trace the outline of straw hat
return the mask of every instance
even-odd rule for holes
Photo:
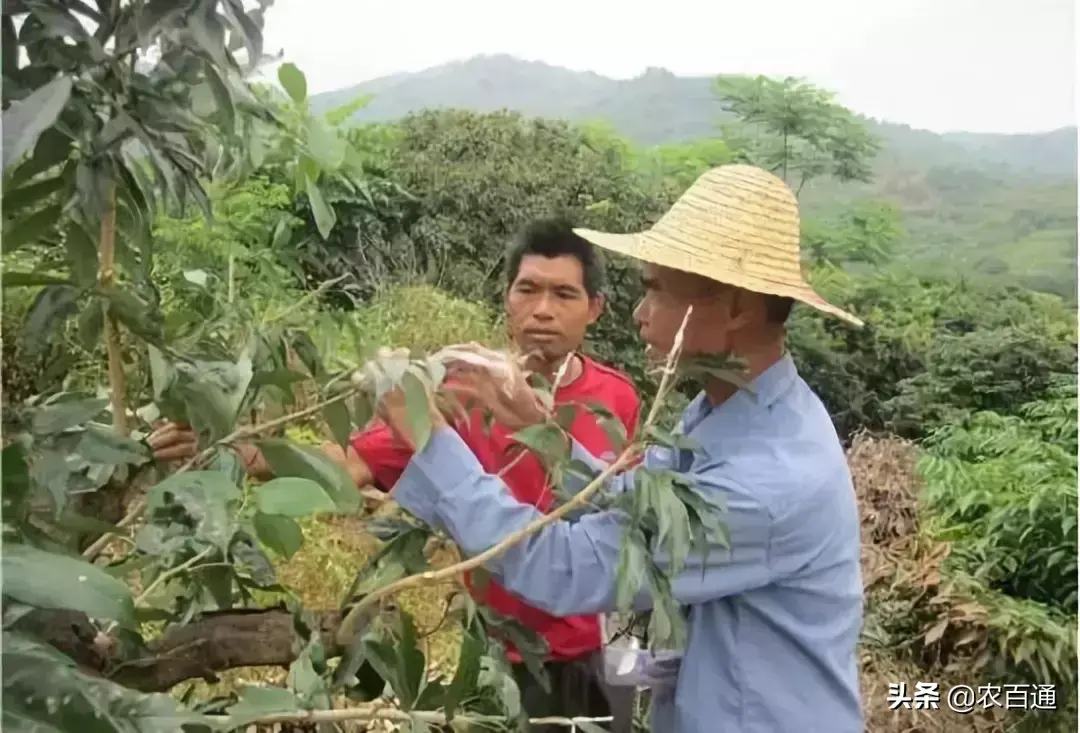
[[[803,278],[800,257],[800,220],[796,198],[780,178],[757,167],[735,164],[713,168],[702,175],[649,231],[629,234],[616,234],[580,229],[574,231],[597,246],[650,263],[703,276],[718,282],[760,293],[792,298],[856,326],[863,326],[862,320],[822,299]]]

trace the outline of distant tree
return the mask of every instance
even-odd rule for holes
[[[809,180],[822,176],[830,176],[843,181],[870,181],[871,163],[880,146],[866,125],[852,112],[836,102],[834,94],[796,78],[775,79],[759,75],[753,78],[739,77],[722,77],[716,81],[716,90],[726,110],[735,116],[740,124],[736,129],[725,130],[725,138],[744,160],[777,173],[787,181],[798,194]]]

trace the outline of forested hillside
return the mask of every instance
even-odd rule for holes
[[[866,120],[870,130],[883,141],[871,182],[823,182],[807,187],[804,202],[809,212],[826,216],[855,199],[871,198],[895,202],[903,213],[906,229],[898,245],[898,255],[918,262],[929,271],[945,266],[970,275],[1001,278],[1074,299],[1076,290],[1076,186],[1077,132],[1075,127],[1031,135],[939,134],[888,121]],[[482,56],[411,74],[401,74],[314,96],[313,107],[323,110],[363,95],[373,95],[368,105],[354,114],[353,120],[366,122],[395,120],[422,109],[455,108],[489,112],[504,108],[542,117],[606,123],[638,146],[685,146],[721,136],[721,126],[736,119],[723,107],[715,91],[715,78],[681,78],[661,69],[651,69],[636,79],[618,80],[503,56]]]
[[[5,3],[3,86],[2,653],[4,730],[123,733],[325,730],[499,729],[524,724],[520,693],[500,639],[509,635],[535,669],[544,648],[526,628],[474,601],[459,579],[470,563],[450,539],[354,481],[317,443],[343,449],[352,433],[371,424],[381,393],[399,385],[418,436],[430,427],[424,392],[439,389],[446,370],[438,349],[470,341],[505,348],[503,252],[509,239],[538,216],[561,215],[576,225],[624,233],[650,226],[693,179],[712,166],[745,160],[782,173],[811,205],[803,216],[804,272],[826,298],[867,321],[860,331],[797,307],[789,324],[789,346],[800,372],[825,403],[848,453],[862,521],[865,620],[858,656],[869,733],[1071,733],[1077,727],[1077,319],[1070,303],[1007,278],[973,277],[963,268],[911,265],[921,226],[945,219],[956,229],[934,229],[950,248],[1011,227],[1034,239],[1068,228],[1063,208],[1050,215],[1039,189],[930,177],[967,207],[956,221],[925,197],[924,178],[912,179],[903,208],[886,195],[904,178],[883,178],[873,129],[812,85],[773,79],[734,80],[719,90],[735,117],[726,137],[640,145],[607,125],[463,110],[426,110],[383,124],[346,124],[363,100],[316,111],[302,70],[288,63],[277,71],[281,90],[250,81],[261,60],[263,11],[229,0],[205,0],[197,13],[159,3]],[[642,468],[640,488],[612,496],[601,478],[558,511],[594,511],[584,500],[610,502],[628,516],[618,588],[638,582],[650,593],[654,635],[678,637],[681,615],[663,564],[719,537],[725,514],[664,472]],[[643,291],[635,263],[608,258],[607,304],[584,349],[628,372],[650,410],[622,455],[629,461],[649,442],[673,445],[670,429],[697,383],[649,372],[631,314]],[[889,706],[889,684],[921,682],[989,688],[969,712]],[[571,474],[560,410],[515,436],[561,481]],[[154,453],[145,438],[162,418],[192,425],[197,453],[178,462]],[[245,475],[236,445],[257,444],[274,477],[264,482]],[[1021,707],[1003,705],[1009,684],[1028,692]]]

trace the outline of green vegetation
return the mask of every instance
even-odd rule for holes
[[[881,144],[881,152],[872,162],[872,181],[820,179],[806,186],[800,199],[811,217],[827,219],[841,214],[856,200],[887,201],[900,208],[907,232],[896,243],[896,259],[919,264],[925,272],[945,270],[1015,283],[1055,294],[1075,303],[1076,284],[1077,152],[1075,127],[1031,135],[938,134],[890,122],[862,120]],[[312,100],[316,109],[334,106],[360,95],[375,94],[370,103],[354,115],[357,122],[392,122],[424,109],[455,108],[485,113],[506,109],[544,118],[586,122],[601,120],[635,144],[656,149],[660,157],[722,161],[722,128],[738,121],[757,86],[798,86],[793,80],[722,79],[720,85],[742,99],[743,108],[720,102],[716,78],[679,76],[653,68],[633,80],[621,81],[499,55],[479,57],[415,73],[402,74],[319,95]],[[789,98],[789,112],[810,100]]]
[[[424,111],[393,123],[343,126],[367,100],[344,99],[328,113],[308,99],[301,70],[282,66],[283,95],[244,80],[261,55],[260,14],[229,0],[155,14],[155,4],[103,11],[102,40],[68,17],[93,10],[32,11],[18,29],[5,8],[3,48],[27,51],[24,66],[4,57],[3,555],[4,724],[14,729],[137,731],[238,727],[279,714],[301,722],[345,706],[355,719],[389,718],[418,729],[447,715],[503,722],[520,718],[519,702],[491,628],[519,630],[472,604],[453,582],[424,585],[420,572],[453,564],[457,550],[386,503],[371,511],[337,470],[308,449],[317,440],[341,440],[371,416],[371,396],[348,378],[363,363],[436,376],[423,356],[450,342],[501,343],[502,251],[510,235],[532,217],[557,214],[586,227],[632,232],[653,222],[688,182],[712,164],[751,159],[806,183],[806,268],[825,296],[867,319],[859,332],[796,309],[790,348],[846,440],[863,512],[867,616],[862,657],[869,731],[1068,731],[1076,728],[1076,318],[1067,301],[1015,276],[911,261],[916,241],[938,241],[961,263],[972,231],[981,231],[1009,268],[1037,261],[1058,288],[1058,236],[1070,232],[1067,185],[1050,208],[1043,189],[977,173],[926,169],[901,201],[887,194],[900,178],[880,175],[893,160],[855,116],[809,85],[779,80],[721,84],[734,113],[721,137],[697,141],[670,131],[644,148],[607,125],[528,118],[512,112]],[[1058,712],[998,709],[970,716],[886,709],[887,683],[901,681],[1056,684]],[[610,302],[588,348],[630,372],[649,401],[659,389],[645,367],[630,315],[641,288],[631,262],[610,261]],[[151,464],[140,438],[159,415],[192,421],[205,449],[198,461],[181,467]],[[645,528],[666,511],[692,538],[708,530],[711,513],[675,484],[656,481],[636,523]],[[279,477],[261,487],[245,481],[224,441],[254,434]],[[654,629],[679,632],[661,579],[654,577]],[[133,45],[156,46],[170,62],[152,72],[128,61]],[[599,93],[606,80],[594,77],[590,118],[634,106]],[[626,542],[642,576],[655,538],[643,530]],[[659,100],[683,86],[656,71],[643,77]],[[363,610],[357,635],[341,634],[342,603]],[[416,362],[372,357],[383,346],[412,348]],[[929,141],[908,130],[947,165],[938,143],[970,152],[971,141]],[[95,68],[102,53],[115,61],[101,78],[56,73]],[[521,440],[538,451],[551,424]],[[664,395],[665,422],[678,410],[679,395]],[[1008,157],[1000,141],[975,157]]]

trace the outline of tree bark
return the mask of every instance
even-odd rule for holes
[[[105,309],[103,336],[107,353],[109,390],[115,430],[125,437],[129,432],[125,394],[126,384],[122,358],[122,348],[118,326],[114,317]],[[103,291],[109,291],[115,283],[116,200],[115,184],[110,183],[107,196],[106,207],[101,219],[99,250],[100,260],[98,282]]]
[[[214,682],[217,674],[230,669],[257,666],[288,666],[296,657],[297,646],[292,614],[283,607],[265,609],[243,609],[205,613],[187,625],[170,629],[160,638],[150,643],[144,655],[131,659],[120,659],[115,648],[115,640],[99,635],[83,614],[66,611],[35,611],[17,623],[18,628],[34,634],[75,660],[84,671],[100,675],[126,687],[146,692],[164,692],[186,680],[199,678]],[[342,650],[333,639],[343,616],[337,610],[311,612],[329,657],[338,656]]]

